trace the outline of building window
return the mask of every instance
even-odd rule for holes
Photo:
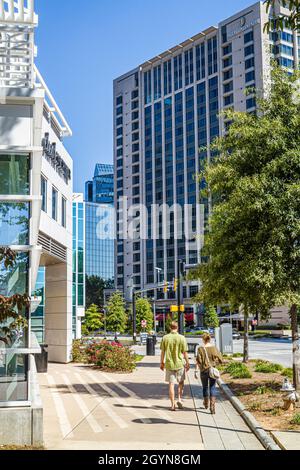
[[[162,86],[161,79],[161,65],[160,65],[154,68],[154,100],[157,100],[161,98],[161,84]]]
[[[193,83],[194,79],[194,63],[193,65],[194,56],[193,49],[189,49],[191,50],[185,52],[185,85],[187,86]]]
[[[253,97],[246,100],[246,108],[247,110],[252,108],[256,107],[256,99],[257,98]]]
[[[255,70],[251,71],[247,73],[246,72],[245,78],[245,82],[248,83],[254,81],[255,81],[255,71],[253,71]]]
[[[233,71],[234,70],[230,69],[229,70],[223,73],[223,80],[225,81],[231,79],[233,76]]]
[[[233,104],[233,94],[229,94],[231,95],[225,97],[224,100],[224,106],[227,106]]]
[[[13,245],[20,246],[24,246],[29,245],[29,230],[30,208],[30,204],[26,202],[13,203],[3,202],[0,205],[0,245],[5,246]]]
[[[232,53],[232,43],[230,43],[230,44],[224,47],[223,48],[223,56],[225,56]]]
[[[4,195],[29,195],[29,177],[30,157],[27,155],[0,155],[0,194]]]
[[[182,55],[180,55],[176,57],[175,56],[173,61],[174,65],[174,87],[175,91],[182,88]]]
[[[169,61],[165,62],[164,65],[164,94],[166,95],[172,93],[172,64],[170,59]]]
[[[245,68],[246,70],[255,66],[255,62],[254,57],[251,58],[246,60],[245,63]]]
[[[151,102],[152,98],[152,81],[151,70],[144,73],[144,90],[145,104],[149,104]]]
[[[232,64],[232,56],[228,57],[228,58],[223,60],[223,68],[227,68],[231,66]]]
[[[62,214],[61,212],[62,218],[61,223],[62,227],[66,228],[66,220],[67,202],[66,200],[63,196],[62,199]]]
[[[53,186],[52,191],[52,216],[53,220],[57,221],[58,213],[58,192]]]
[[[253,41],[254,39],[253,31],[251,31],[247,33],[244,36],[244,44],[248,44],[246,43]]]
[[[41,187],[42,205],[42,209],[46,214],[47,210],[47,185],[48,183],[46,179],[42,176],[41,179]]]
[[[254,54],[254,45],[252,44],[248,46],[245,49],[244,54],[245,52],[245,57],[249,56],[250,55]]]
[[[230,82],[224,85],[224,93],[228,93],[232,91],[233,91],[233,81]]]
[[[199,44],[201,45],[196,46],[196,71],[197,81],[204,79],[205,77],[206,72],[205,67],[206,63],[205,56],[205,43]]]

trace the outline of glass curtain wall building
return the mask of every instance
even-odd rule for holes
[[[73,339],[81,339],[81,320],[85,314],[85,205],[83,199],[83,194],[74,194],[73,197],[73,280],[72,303],[73,310],[72,311],[72,325]]]
[[[95,168],[94,177],[92,181],[86,182],[86,187],[85,202],[91,202],[101,204],[113,204],[114,200],[114,169],[113,165],[105,164],[97,164]]]
[[[86,241],[85,245],[86,249],[86,276],[97,276],[105,280],[114,280],[114,242],[115,238],[114,219],[114,206],[85,202],[86,226]]]
[[[188,264],[201,263],[201,240],[199,236],[194,244],[188,243],[185,231],[187,224],[198,235],[202,233],[208,220],[210,201],[203,198],[201,191],[206,182],[197,180],[196,176],[215,155],[211,150],[211,144],[216,137],[224,133],[229,123],[222,118],[222,110],[230,108],[251,113],[256,111],[255,93],[249,94],[251,87],[263,88],[268,81],[271,56],[275,57],[279,63],[290,69],[297,68],[299,63],[299,35],[288,30],[283,33],[271,31],[270,35],[264,31],[264,25],[269,19],[263,2],[258,2],[248,8],[223,21],[216,27],[211,27],[184,42],[149,60],[114,81],[114,128],[115,206],[117,210],[116,273],[116,288],[123,291],[129,301],[132,281],[136,288],[151,288],[156,280],[156,267],[161,270],[164,280],[171,282],[178,277],[177,267],[179,259]],[[126,202],[132,213],[141,214],[140,204],[148,210],[147,236],[137,232],[136,239],[129,239],[124,230],[124,204],[121,198],[126,198]],[[153,219],[150,212],[152,204],[173,206],[177,204],[184,209],[181,221],[174,213],[168,216],[159,213],[157,236],[153,237]],[[191,283],[184,288],[185,306],[193,307],[192,298],[200,287],[197,283]],[[161,302],[166,305],[172,303],[174,292],[160,294]],[[162,237],[165,226],[170,227],[170,237]]]

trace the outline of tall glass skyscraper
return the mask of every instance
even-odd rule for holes
[[[216,27],[211,27],[180,44],[147,61],[114,81],[114,128],[115,206],[117,211],[116,272],[116,286],[129,300],[132,281],[136,288],[151,288],[155,283],[157,269],[161,272],[164,279],[169,282],[178,277],[178,259],[189,264],[201,263],[201,235],[208,220],[210,201],[203,198],[202,191],[204,183],[197,178],[206,163],[215,157],[210,145],[216,137],[223,134],[229,124],[222,116],[222,111],[231,108],[239,111],[252,113],[256,112],[256,102],[253,88],[263,89],[268,82],[271,56],[284,66],[291,69],[298,68],[299,35],[288,30],[281,33],[271,31],[270,36],[263,28],[269,17],[263,2],[258,2],[221,23]],[[174,211],[169,214],[161,210],[156,222],[151,214],[152,205],[172,207],[176,204],[182,209],[182,218]],[[123,222],[134,215],[141,218],[135,237],[129,237]],[[185,305],[196,294],[200,286],[196,283],[190,283],[184,287]],[[175,293],[160,294],[165,304],[171,303]],[[192,244],[188,238],[190,232],[197,234]],[[131,212],[124,213],[124,199]],[[166,228],[170,229],[170,237],[163,236]],[[141,221],[142,211],[148,214]]]
[[[113,165],[105,164],[97,164],[95,168],[94,176],[92,181],[86,182],[86,188],[85,201],[90,202],[102,204],[114,204],[114,169]]]
[[[86,182],[86,197],[85,208],[86,220],[85,225],[86,237],[86,241],[85,245],[86,249],[86,275],[100,277],[106,280],[113,280],[115,276],[114,245],[115,241],[115,223],[114,200],[114,169],[113,165],[105,164],[97,164],[95,169],[93,181]]]

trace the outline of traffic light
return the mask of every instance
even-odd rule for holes
[[[174,280],[173,288],[174,292],[177,292],[178,286],[178,281],[179,280],[175,279]]]
[[[169,283],[168,282],[164,282],[164,289],[163,290],[165,294],[168,293],[169,285]]]

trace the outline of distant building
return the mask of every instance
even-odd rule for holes
[[[93,180],[86,182],[86,186],[85,201],[90,202],[101,204],[114,204],[114,166],[109,164],[96,164],[95,171]]]
[[[85,220],[86,241],[85,243],[86,251],[85,255],[86,263],[86,276],[97,276],[107,280],[111,280],[115,278],[114,257],[115,223],[114,206],[114,165],[98,164],[96,166],[93,180],[86,183]]]
[[[72,330],[74,339],[80,339],[81,335],[81,321],[85,314],[85,206],[83,198],[83,194],[74,194],[73,197],[73,290],[72,297],[73,301],[72,306]]]

